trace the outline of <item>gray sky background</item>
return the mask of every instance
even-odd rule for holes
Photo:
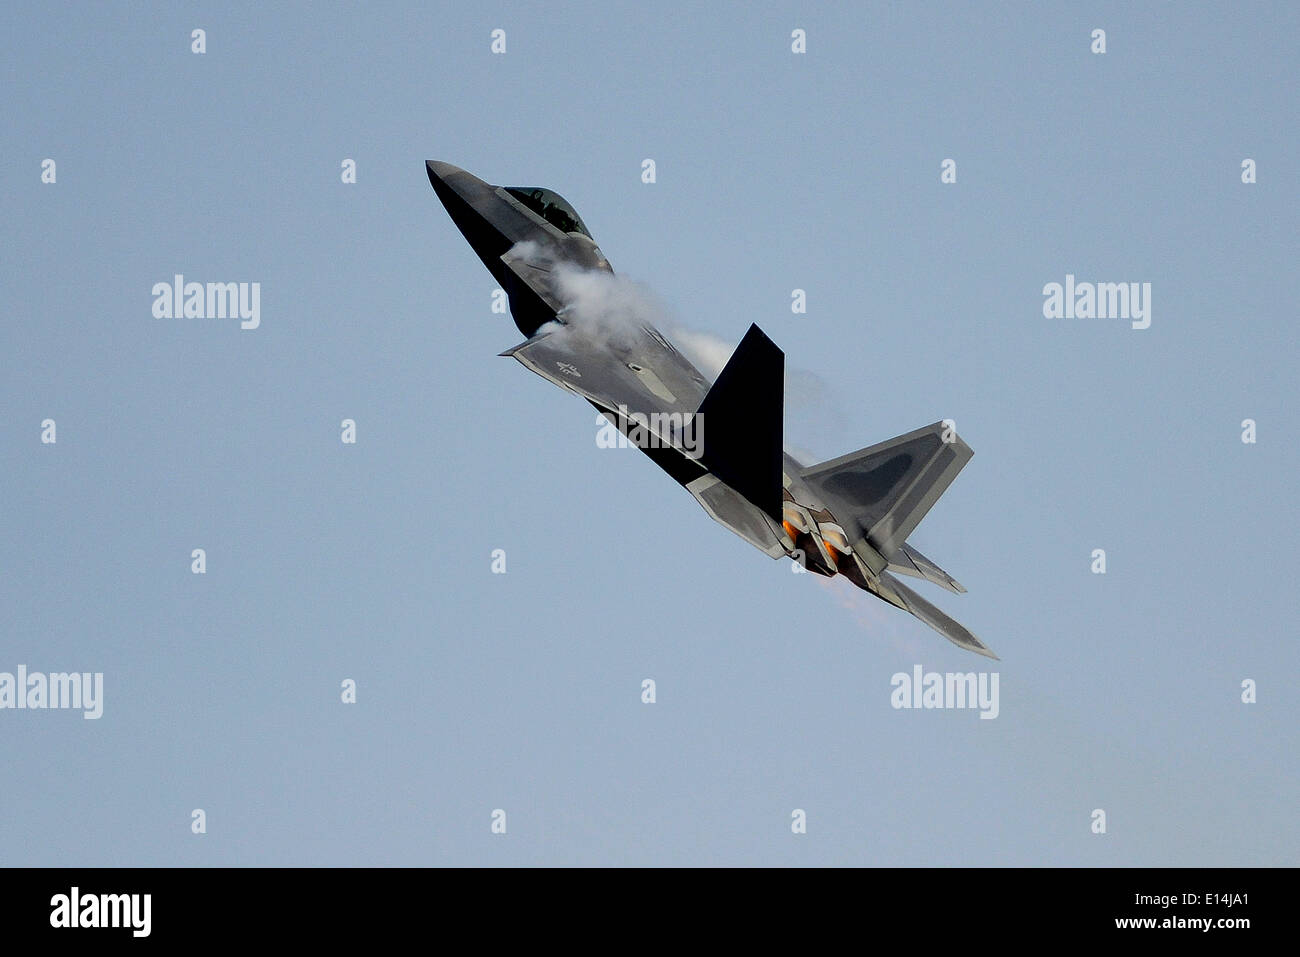
[[[0,863],[15,865],[451,864],[1296,865],[1299,854],[1296,490],[1297,10],[1292,4],[716,5],[669,13],[650,3],[472,5],[4,6],[1,153],[5,322],[0,324],[3,527],[0,670],[104,671],[105,715],[0,710]],[[649,284],[683,325],[734,341],[755,321],[823,386],[788,401],[786,442],[827,459],[950,416],[977,454],[911,540],[970,589],[963,597],[916,585],[1001,654],[987,663],[851,586],[792,574],[719,526],[636,450],[598,450],[591,408],[496,354],[522,338],[509,319],[488,312],[493,283],[429,189],[424,159],[451,161],[496,184],[551,186],[575,205],[617,270]],[[935,671],[998,670],[1002,714],[891,709],[890,676],[918,664]],[[1043,318],[1042,286],[1066,277],[1152,283],[1152,324]],[[151,287],[178,272],[193,280],[261,282],[262,323],[153,318]],[[491,809],[508,811],[508,835],[490,834]],[[494,547],[507,549],[508,575],[489,574]],[[1108,574],[1090,574],[1091,549],[1107,549]],[[358,444],[339,443],[340,420],[357,420]],[[793,288],[807,289],[808,315],[790,314]],[[791,809],[807,810],[808,834],[790,834]],[[807,55],[789,52],[794,27],[808,30]],[[1108,834],[1090,833],[1091,809],[1107,810]],[[339,703],[342,679],[358,681],[358,703]],[[190,833],[191,809],[207,811],[208,834]],[[45,417],[58,421],[57,445],[39,443]],[[43,158],[57,160],[57,185],[39,182]],[[657,680],[658,703],[640,703],[642,678]],[[189,573],[195,547],[207,549],[207,575]],[[1240,183],[1244,157],[1258,162],[1258,184]],[[957,184],[939,183],[945,157],[958,161]],[[340,183],[342,159],[357,160],[358,183]],[[1258,681],[1258,704],[1240,703],[1244,678]],[[207,30],[207,54],[189,52],[194,27]],[[1258,420],[1258,444],[1240,442],[1245,417]],[[488,51],[495,27],[507,30],[507,54]],[[1107,30],[1107,54],[1088,50],[1095,27]],[[657,161],[658,183],[640,183],[645,157]]]

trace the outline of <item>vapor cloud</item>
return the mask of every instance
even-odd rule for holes
[[[714,382],[731,356],[736,345],[712,333],[687,326],[675,316],[665,302],[644,283],[626,276],[598,270],[585,270],[559,263],[552,271],[555,292],[566,305],[561,317],[565,323],[547,323],[538,332],[554,334],[568,328],[593,339],[602,339],[626,346],[636,341],[642,328],[648,325],[658,329],[708,381]],[[798,413],[839,418],[826,381],[814,372],[787,365],[784,386],[787,409]],[[509,256],[536,260],[543,251],[532,241],[518,244],[511,251]]]

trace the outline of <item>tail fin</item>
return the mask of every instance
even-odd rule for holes
[[[756,325],[752,325],[706,395],[697,413],[703,425],[703,449],[701,461],[708,470],[776,521],[781,522],[783,478],[782,460],[783,440],[784,354]]]
[[[968,446],[941,422],[814,466],[804,471],[803,478],[823,493],[835,515],[840,519],[852,542],[864,539],[885,557],[892,560],[907,538],[974,453]]]

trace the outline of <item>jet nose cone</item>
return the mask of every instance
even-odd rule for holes
[[[435,160],[426,160],[426,170],[433,190],[456,225],[485,262],[493,260],[511,246],[511,242],[503,238],[499,229],[490,218],[493,210],[507,204],[495,195],[495,188],[462,169],[451,164]],[[486,258],[484,250],[491,250],[491,256]]]
[[[460,168],[448,163],[432,160],[426,160],[426,170],[431,182],[436,188],[440,183],[444,183],[449,176],[465,172]]]
[[[426,169],[431,185],[444,204],[462,202],[476,205],[486,200],[493,191],[493,187],[466,171],[449,163],[433,160],[426,160]]]

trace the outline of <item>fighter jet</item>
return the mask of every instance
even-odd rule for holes
[[[574,207],[549,188],[494,186],[447,162],[426,161],[428,178],[452,220],[507,295],[512,316],[526,340],[504,352],[546,380],[587,400],[700,503],[710,517],[773,558],[790,557],[818,576],[843,576],[860,588],[913,615],[962,648],[996,659],[994,653],[967,629],[899,581],[896,574],[921,578],[957,594],[966,589],[905,541],[973,454],[970,447],[941,422],[819,464],[803,465],[783,449],[784,353],[753,324],[712,384],[649,321],[623,322],[613,336],[603,324],[576,322],[572,275],[613,271]]]

